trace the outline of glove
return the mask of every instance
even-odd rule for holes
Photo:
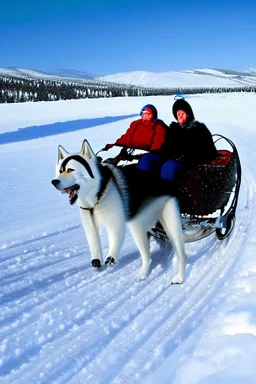
[[[103,149],[102,147],[102,151],[107,151],[115,145],[113,144],[106,144],[106,145]]]

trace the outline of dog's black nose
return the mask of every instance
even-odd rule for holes
[[[60,180],[56,179],[54,179],[50,182],[55,186],[57,186],[59,184]]]

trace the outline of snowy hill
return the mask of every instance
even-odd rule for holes
[[[191,69],[193,70],[174,71],[159,73],[140,71],[121,73],[101,77],[98,79],[110,81],[117,83],[130,84],[149,87],[195,87],[200,86],[211,87],[218,86],[227,87],[225,86],[231,87],[256,85],[256,73],[251,70],[251,72],[242,73],[233,71],[225,70],[203,69]]]
[[[12,67],[0,67],[0,75],[7,75],[17,77],[23,76],[26,77],[45,78],[54,78],[57,76],[41,71],[37,70],[20,68]]]
[[[94,81],[108,81],[112,83],[135,85],[137,86],[158,88],[167,87],[188,87],[231,87],[252,86],[256,86],[256,70],[252,68],[247,71],[249,72],[237,72],[232,70],[212,69],[194,69],[188,70],[157,73],[142,71],[137,71],[120,73],[104,76],[96,76],[83,71],[68,69],[60,69],[56,70],[52,73],[48,73],[38,70],[9,67],[8,68],[0,67],[0,74],[21,77],[19,76],[49,79],[77,79]]]
[[[41,79],[77,79],[84,79],[89,80],[87,79],[93,80],[96,76],[83,71],[79,71],[70,69],[58,69],[50,73],[38,70],[28,69],[13,67],[0,67],[0,75],[7,75],[15,77],[27,77]]]
[[[88,73],[84,71],[75,70],[71,69],[57,69],[52,72],[53,75],[57,75],[58,76],[71,78],[86,79],[91,79],[95,78],[95,75]]]

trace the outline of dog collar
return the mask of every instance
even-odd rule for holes
[[[107,167],[100,166],[102,167],[102,170],[103,176],[99,192],[97,193],[97,197],[98,199],[94,207],[84,207],[80,206],[80,209],[90,211],[91,215],[92,214],[94,209],[99,203],[104,194],[105,191],[110,181],[111,176],[112,174],[111,170]]]
[[[83,207],[80,206],[80,209],[84,210],[93,211],[94,207],[93,208],[89,208]],[[97,203],[96,204],[97,206]]]

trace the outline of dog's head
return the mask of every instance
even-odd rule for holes
[[[84,140],[80,153],[76,153],[72,154],[67,152],[60,144],[58,148],[58,157],[56,169],[56,178],[51,181],[55,188],[63,193],[69,194],[69,200],[70,204],[74,204],[79,196],[81,189],[84,196],[92,191],[92,190],[97,189],[98,171],[98,160],[87,140]]]

